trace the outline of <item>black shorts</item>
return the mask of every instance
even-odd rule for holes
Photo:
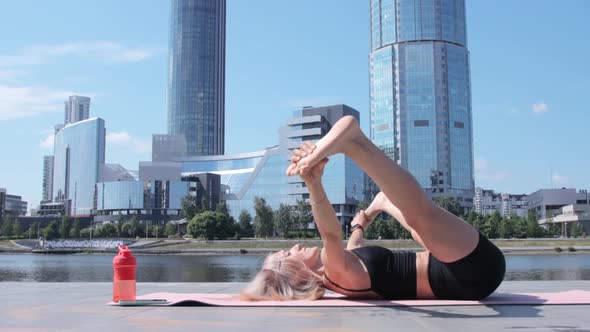
[[[454,262],[446,263],[442,262],[431,254],[429,256],[428,277],[431,288],[435,296],[440,299],[467,300],[479,300],[488,296],[494,292],[503,280],[505,273],[505,260],[504,256],[500,250],[484,236],[480,233],[478,246],[467,256]]]

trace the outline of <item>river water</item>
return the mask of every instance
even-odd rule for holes
[[[163,255],[155,256],[139,255],[137,259],[137,281],[142,282],[246,282],[251,280],[261,266],[264,256],[250,255]],[[1,254],[0,259],[0,281],[41,282],[99,282],[112,281],[112,256],[92,254],[61,255]],[[590,254],[551,254],[549,255],[506,255],[507,271],[505,280],[590,280]]]

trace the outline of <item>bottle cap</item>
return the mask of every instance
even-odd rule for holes
[[[126,257],[132,257],[132,253],[131,250],[129,250],[128,246],[124,244],[120,244],[118,247],[119,253],[118,251],[118,255]]]

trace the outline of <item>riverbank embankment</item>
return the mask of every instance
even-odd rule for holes
[[[305,247],[322,246],[321,239],[254,239],[232,240],[219,240],[213,241],[186,239],[137,239],[130,246],[136,254],[157,255],[192,255],[215,254],[234,255],[243,254],[264,255],[277,250],[287,249],[298,243]],[[580,239],[552,239],[496,239],[492,241],[506,254],[590,254],[590,239],[586,238]],[[49,249],[39,247],[38,240],[11,240],[9,241],[0,241],[0,253],[69,254],[111,254],[116,252],[116,248],[70,248],[66,247]],[[367,240],[367,245],[378,245],[394,250],[403,250],[418,251],[423,250],[413,240]]]

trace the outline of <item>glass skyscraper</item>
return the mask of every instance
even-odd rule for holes
[[[168,106],[167,122],[168,135],[184,135],[187,140],[187,156],[220,155],[224,154],[225,117],[224,112],[225,78],[225,34],[226,0],[172,0],[171,5],[169,49]]]
[[[474,185],[473,174],[473,153],[469,53],[467,48],[465,4],[463,0],[370,0],[371,42],[370,65],[370,94],[371,140],[402,166],[414,175],[422,187],[433,196],[450,195],[456,197],[461,205],[467,207],[472,206]]]
[[[93,118],[66,125],[55,134],[54,153],[53,196],[55,202],[68,202],[66,214],[76,216],[93,214],[95,207],[95,184],[100,181],[105,159],[105,138],[106,132],[104,119],[99,118]]]
[[[68,100],[65,103],[64,121],[64,125],[67,125],[69,123],[74,123],[80,121],[85,120],[89,118],[89,111],[91,99],[89,97],[81,96],[70,96]]]

